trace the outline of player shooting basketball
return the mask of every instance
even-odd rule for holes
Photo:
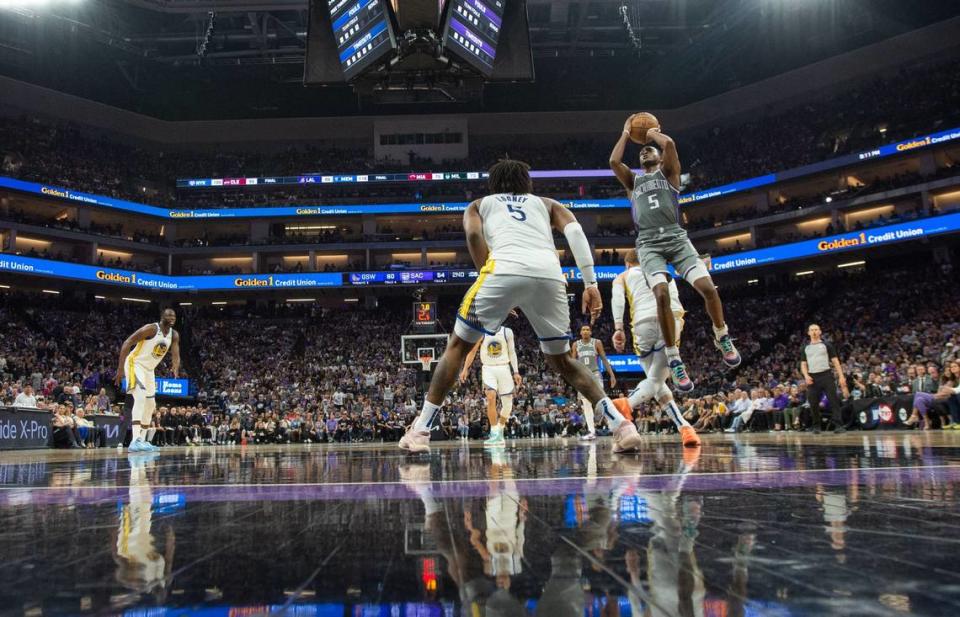
[[[719,295],[706,266],[679,223],[679,198],[681,166],[674,141],[660,131],[659,124],[651,114],[637,114],[627,119],[623,131],[610,156],[610,166],[630,197],[633,218],[637,233],[636,247],[643,272],[656,298],[658,319],[663,337],[669,343],[665,350],[672,378],[679,391],[686,392],[693,390],[694,385],[680,356],[677,340],[676,323],[671,306],[668,264],[701,294],[713,324],[715,344],[722,353],[723,362],[730,367],[739,366],[741,358],[728,332]],[[637,175],[622,161],[627,139],[647,144],[641,151],[639,160],[643,173]],[[615,335],[620,340],[626,340],[623,331],[619,330]]]

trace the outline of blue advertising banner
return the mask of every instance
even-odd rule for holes
[[[170,276],[54,261],[30,257],[0,254],[0,270],[58,278],[104,283],[148,290],[169,291],[207,291],[249,289],[302,289],[328,287],[338,287],[342,285],[342,273],[271,274]]]
[[[638,357],[634,355],[625,355],[607,355],[607,358],[613,368],[615,373],[622,373],[631,374],[629,373],[643,374],[644,372]],[[598,358],[598,365],[602,373],[605,370],[600,360]]]
[[[116,285],[140,289],[175,292],[190,291],[265,290],[304,289],[406,284],[453,284],[470,282],[478,276],[474,270],[413,270],[378,272],[224,275],[192,276],[168,276],[54,261],[23,256],[0,254],[0,271]],[[912,240],[960,231],[960,212],[940,216],[766,248],[747,251],[711,258],[709,266],[712,272],[725,272]],[[598,266],[595,271],[599,281],[612,281],[622,270],[622,266]],[[579,269],[567,267],[562,270],[568,281],[581,280]]]
[[[188,397],[190,393],[190,380],[182,378],[156,378],[156,394],[160,396],[183,397]],[[121,381],[121,387],[122,391],[126,392],[126,378]]]

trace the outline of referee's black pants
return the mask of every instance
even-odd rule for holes
[[[820,373],[810,374],[814,384],[807,386],[807,398],[813,418],[814,427],[820,428],[822,421],[822,415],[820,411],[820,399],[825,392],[834,423],[838,427],[843,426],[840,399],[838,395],[837,387],[832,370]]]

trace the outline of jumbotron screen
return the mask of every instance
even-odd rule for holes
[[[449,4],[444,39],[446,47],[454,52],[486,76],[492,74],[497,52],[497,48],[503,23],[504,10],[507,0],[451,0]]]
[[[344,75],[348,80],[394,48],[395,44],[384,0],[328,0],[331,22],[340,62]]]

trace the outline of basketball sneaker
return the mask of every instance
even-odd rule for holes
[[[429,431],[416,431],[412,425],[400,440],[399,445],[400,449],[413,453],[421,453],[430,451],[429,440],[430,442],[430,435]]]
[[[138,438],[130,442],[128,449],[129,452],[147,452],[154,451],[155,447],[145,441],[141,438]]]
[[[642,443],[642,439],[633,423],[628,421],[623,421],[613,434],[614,441],[613,450],[614,453],[619,453],[631,451],[638,449]]]
[[[579,440],[584,441],[594,441],[596,440],[596,436],[595,432],[589,432],[579,436]]]
[[[483,447],[488,448],[504,448],[506,444],[503,434],[503,427],[495,427],[490,430],[489,438],[483,442]]]
[[[672,380],[677,388],[680,392],[691,392],[694,388],[694,384],[690,378],[684,363],[678,357],[670,361],[669,366]]]
[[[692,426],[681,426],[679,430],[682,443],[684,447],[695,448],[701,446],[701,441],[695,430]]]
[[[740,355],[736,348],[730,335],[726,334],[714,340],[714,344],[722,353],[723,362],[730,368],[734,368],[740,365],[742,360]]]

